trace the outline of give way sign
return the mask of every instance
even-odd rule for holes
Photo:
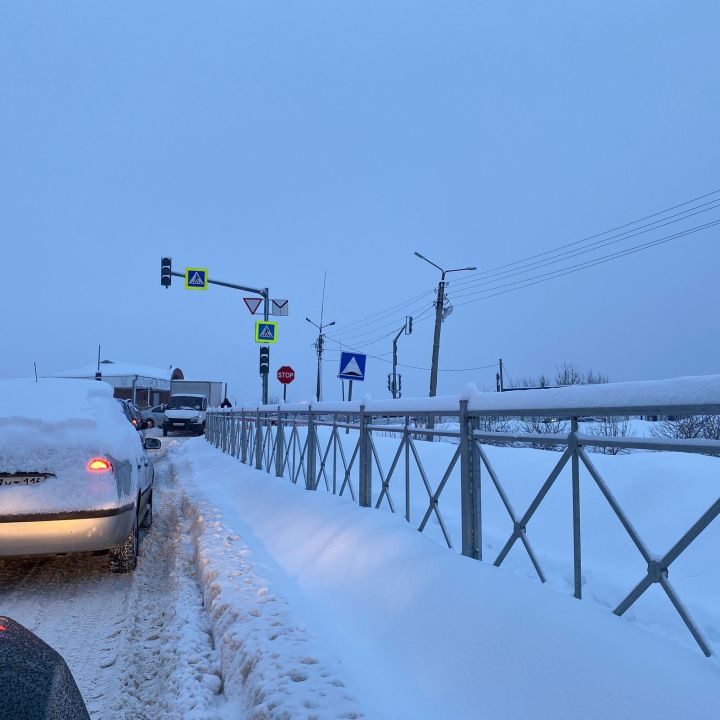
[[[289,366],[281,366],[277,371],[277,378],[279,382],[285,385],[290,384],[294,380],[295,376],[295,371]]]

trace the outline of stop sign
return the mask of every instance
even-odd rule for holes
[[[277,374],[277,378],[279,382],[285,385],[290,384],[294,380],[295,376],[295,371],[289,366],[283,366],[278,369]]]

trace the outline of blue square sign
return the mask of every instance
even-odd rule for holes
[[[367,355],[358,353],[342,352],[340,360],[340,367],[338,377],[344,379],[362,381],[364,380]]]

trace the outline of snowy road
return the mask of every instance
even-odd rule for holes
[[[0,560],[0,614],[8,615],[36,633],[63,655],[75,678],[93,718],[201,718],[209,720],[221,717],[217,693],[221,691],[217,655],[212,643],[209,620],[203,606],[192,557],[192,549],[171,464],[162,457],[156,461],[155,514],[153,527],[142,537],[137,571],[131,575],[114,575],[107,570],[107,557],[82,555]]]

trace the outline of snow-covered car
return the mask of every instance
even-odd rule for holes
[[[165,410],[165,419],[162,425],[163,435],[167,436],[168,432],[190,432],[202,435],[205,431],[208,402],[207,395],[184,393],[182,394],[175,394],[171,396]]]
[[[141,416],[146,423],[148,428],[158,427],[162,427],[165,420],[164,405],[159,405],[154,407],[140,410]]]
[[[138,527],[149,527],[152,521],[152,508],[154,469],[146,450],[160,448],[160,441],[155,438],[142,439],[113,396],[113,388],[104,382],[70,379],[43,379],[39,381],[21,380],[0,380],[0,556],[20,556],[89,551],[108,551],[111,571],[130,572],[135,568],[138,546]]]

